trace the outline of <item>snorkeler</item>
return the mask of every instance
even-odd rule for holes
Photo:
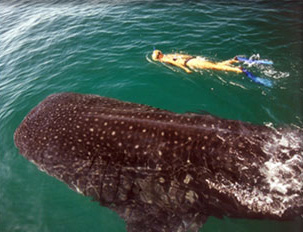
[[[269,87],[273,86],[271,82],[272,81],[261,78],[255,76],[247,70],[240,67],[230,66],[234,63],[238,63],[239,61],[237,57],[232,59],[221,62],[216,62],[216,63],[208,61],[202,57],[176,53],[174,54],[164,54],[159,50],[154,50],[152,56],[153,60],[173,65],[183,69],[188,73],[192,73],[192,69],[209,69],[225,71],[229,71],[239,73],[243,73],[249,78],[255,82],[263,85]]]
[[[221,62],[215,63],[208,61],[201,57],[182,54],[168,54],[164,55],[160,50],[154,50],[153,55],[152,53],[152,58],[154,61],[158,61],[169,64],[174,65],[181,68],[187,72],[188,73],[189,73],[193,72],[189,69],[210,69],[226,71],[230,71],[234,72],[241,73],[243,72],[241,68],[229,66],[232,64],[238,62],[236,58]]]

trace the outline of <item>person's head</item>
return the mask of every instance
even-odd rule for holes
[[[152,55],[152,59],[156,61],[160,60],[163,56],[163,53],[159,50],[154,50]]]

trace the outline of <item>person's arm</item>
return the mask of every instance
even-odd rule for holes
[[[192,73],[192,71],[190,69],[183,65],[173,61],[171,61],[167,62],[180,68],[181,68],[188,73]]]
[[[179,57],[183,59],[187,59],[192,58],[194,57],[191,55],[177,53],[172,55],[175,56]]]
[[[180,68],[181,68],[188,73],[192,73],[192,71],[184,65],[179,63],[180,62],[175,61],[171,58],[166,58],[166,57],[162,59],[161,62],[162,62],[176,66]]]

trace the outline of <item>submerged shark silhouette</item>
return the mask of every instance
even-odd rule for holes
[[[151,107],[93,95],[84,95],[72,93],[63,93],[50,96],[29,113],[15,132],[15,144],[24,156],[50,175],[66,183],[71,188],[98,201],[103,205],[117,212],[126,222],[128,232],[157,231],[198,231],[209,215],[219,217],[225,216],[244,218],[264,218],[280,220],[292,219],[303,214],[303,138],[302,131],[285,128],[276,129],[237,121],[221,119],[210,115],[200,115],[191,113],[179,114]]]

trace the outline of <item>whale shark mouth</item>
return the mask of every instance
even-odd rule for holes
[[[288,220],[303,215],[303,134],[301,129],[277,128],[218,118],[207,114],[203,115],[191,113],[179,114],[144,105],[93,95],[87,95],[71,93],[62,93],[49,96],[31,111],[16,130],[14,137],[15,143],[21,154],[36,165],[39,169],[60,180],[79,193],[91,197],[102,205],[116,211],[126,222],[127,230],[132,232],[141,231],[198,231],[209,216],[221,217],[226,216],[242,218],[264,218],[280,220]]]

